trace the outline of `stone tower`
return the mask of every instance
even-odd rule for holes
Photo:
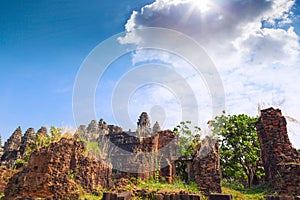
[[[87,132],[86,136],[87,141],[96,141],[99,136],[99,126],[97,121],[96,120],[92,120],[88,126],[87,128]]]
[[[29,128],[25,133],[21,140],[21,144],[20,151],[21,156],[28,154],[28,153],[33,150],[31,148],[35,145],[36,139],[35,132],[33,128]]]
[[[152,130],[153,134],[154,134],[158,133],[161,129],[159,123],[158,124],[157,120],[153,126]]]
[[[146,112],[142,112],[142,113],[139,118],[137,124],[137,132],[138,136],[142,137],[146,137],[150,135],[151,134],[150,121],[150,120],[147,113]]]
[[[1,158],[1,162],[5,164],[9,167],[12,167],[15,160],[20,157],[19,152],[21,144],[22,132],[21,128],[19,126],[5,143],[4,146],[4,150],[3,154]]]

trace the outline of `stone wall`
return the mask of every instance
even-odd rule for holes
[[[161,178],[164,177],[168,183],[172,183],[175,170],[174,165],[171,158],[175,153],[177,141],[176,135],[170,130],[166,130],[164,131],[160,131],[154,135],[149,137],[144,138],[140,138],[130,134],[124,132],[117,134],[116,133],[107,135],[107,136],[114,145],[115,146],[114,150],[110,156],[113,164],[114,168],[119,169],[122,171],[123,176],[130,177],[135,177],[144,180],[148,179],[155,174],[155,171],[159,169],[159,174]]]
[[[11,178],[7,187],[5,190],[5,195],[4,199],[31,198],[71,199],[78,199],[79,186],[83,188],[88,192],[93,192],[100,187],[105,188],[111,187],[111,165],[103,161],[97,160],[91,157],[87,157],[83,156],[84,148],[84,143],[75,140],[63,138],[59,142],[50,144],[50,146],[41,148],[37,151],[33,152],[29,160],[28,166],[23,168],[23,170],[17,173]]]
[[[125,131],[120,127],[112,125],[108,125],[102,118],[98,123],[94,120],[92,120],[88,127],[81,125],[77,131],[78,135],[90,142],[97,141],[102,154],[111,160],[115,172],[122,173],[122,176],[127,178],[134,177],[146,180],[153,176],[160,167],[159,175],[164,178],[170,183],[173,181],[173,175],[175,174],[175,170],[172,158],[174,155],[176,150],[177,138],[173,132],[169,130],[163,131],[160,130],[160,126],[157,121],[151,129],[150,119],[147,113],[143,112],[140,116],[137,123],[137,131]]]
[[[280,194],[286,194],[290,195],[295,194],[300,195],[300,158],[295,148],[293,148],[289,140],[287,132],[286,124],[287,124],[286,120],[279,109],[270,108],[261,111],[261,116],[256,124],[260,145],[261,144],[263,165],[266,173],[265,179],[273,185],[275,190]]]
[[[195,180],[200,189],[204,194],[217,193],[221,193],[221,177],[220,158],[219,145],[217,141],[216,140],[209,137],[206,137],[203,141],[197,152],[195,157],[192,163],[192,169],[195,176]]]

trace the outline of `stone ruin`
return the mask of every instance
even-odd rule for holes
[[[165,179],[168,183],[172,183],[174,178],[176,169],[175,163],[180,162],[178,152],[178,136],[169,130],[162,131],[157,121],[151,129],[150,121],[147,113],[143,112],[138,119],[136,132],[122,130],[120,127],[106,124],[106,122],[101,118],[98,124],[94,119],[88,126],[80,126],[78,130],[79,135],[88,141],[98,141],[99,147],[102,148],[107,145],[107,141],[112,144],[108,147],[109,157],[112,164],[115,178],[122,177],[129,178],[134,177],[143,180],[147,180],[154,176],[158,166],[159,170],[159,176],[161,180]],[[190,160],[189,168],[195,179],[194,179],[202,191],[207,194],[212,193],[221,193],[221,176],[220,159],[219,146],[216,140],[210,138],[206,138],[201,146],[199,146],[196,156]]]
[[[218,141],[212,138],[208,137],[206,137],[202,142],[201,146],[198,149],[195,157],[192,162],[192,168],[195,179],[196,184],[200,187],[200,190],[204,192],[204,194],[216,193],[220,193],[222,192],[221,187],[221,176],[220,157],[219,146]]]
[[[37,198],[54,199],[78,199],[78,192],[82,187],[88,192],[96,193],[98,188],[109,188],[112,186],[111,177],[112,169],[111,164],[88,156],[84,156],[84,143],[73,139],[62,138],[59,142],[50,144],[49,146],[43,147],[38,151],[34,151],[31,155],[27,166],[12,176],[4,192],[5,196],[4,199],[33,199]]]
[[[275,192],[276,190],[279,194],[294,195],[300,195],[300,158],[295,148],[293,148],[291,144],[288,136],[286,127],[287,123],[286,120],[279,109],[270,108],[261,111],[261,116],[256,124],[259,140],[261,146],[262,152],[262,159],[264,168],[266,173],[265,180],[273,185]]]
[[[23,137],[22,135],[22,131],[20,127],[18,127],[13,133],[10,137],[5,143],[3,148],[0,147],[0,165],[5,166],[9,167],[7,168],[11,168],[15,165],[14,164],[17,159],[22,158],[28,157],[30,152],[34,149],[34,147],[36,140],[36,135],[43,135],[47,134],[47,130],[46,127],[41,127],[36,134],[33,128],[29,128],[25,133]],[[24,159],[27,160],[28,158]]]
[[[11,167],[12,166],[13,166],[15,160],[20,157],[20,151],[22,136],[22,131],[20,127],[18,127],[7,141],[5,142],[3,150],[3,156],[2,154],[1,161],[2,165],[5,164]]]
[[[143,112],[137,123],[137,132],[125,131],[120,127],[108,124],[102,119],[98,122],[94,120],[87,126],[82,125],[78,128],[75,139],[68,139],[64,138],[60,141],[35,151],[28,157],[36,145],[36,137],[44,137],[47,133],[47,128],[41,127],[35,134],[34,129],[29,128],[22,137],[22,129],[18,127],[4,145],[3,152],[0,165],[11,168],[19,158],[23,159],[27,157],[28,165],[15,175],[10,181],[5,192],[6,198],[26,197],[27,193],[37,197],[45,197],[49,195],[53,197],[58,198],[68,194],[73,198],[77,183],[88,191],[92,191],[99,187],[111,187],[113,179],[119,180],[121,177],[130,179],[133,177],[143,180],[147,180],[158,176],[160,180],[164,180],[169,183],[172,183],[174,178],[176,169],[175,162],[178,158],[178,136],[170,130],[161,130],[160,126],[157,121],[151,129],[150,121],[147,113]],[[197,154],[192,158],[190,168],[200,189],[206,194],[221,192],[221,181],[220,159],[218,143],[211,139],[207,138],[201,147],[199,146]],[[105,150],[107,154],[101,155],[96,159],[83,152],[86,144],[77,141],[78,136],[89,142],[96,142],[101,150]],[[73,176],[74,181],[70,181],[67,177]],[[13,189],[14,193],[10,193]]]
[[[140,116],[137,123],[137,132],[127,131],[123,131],[123,129],[117,126],[109,125],[101,118],[98,124],[95,120],[92,120],[88,127],[84,126],[80,126],[78,130],[79,136],[83,137],[86,141],[93,142],[97,141],[100,149],[107,151],[103,154],[107,154],[105,159],[109,159],[113,166],[114,170],[116,176],[129,178],[134,177],[143,180],[147,180],[154,177],[156,171],[159,169],[159,174],[161,178],[163,177],[168,183],[172,183],[175,172],[175,167],[172,159],[175,157],[177,144],[177,136],[170,130],[161,131],[157,121],[151,129],[150,120],[147,113],[143,112]]]

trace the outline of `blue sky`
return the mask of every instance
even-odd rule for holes
[[[0,69],[1,79],[0,88],[1,92],[0,119],[0,133],[4,139],[11,134],[17,126],[21,125],[24,131],[29,127],[33,127],[38,128],[42,125],[73,125],[72,106],[72,91],[77,72],[83,60],[94,47],[107,38],[124,30],[124,26],[133,9],[138,9],[151,1],[143,1],[139,0],[131,1],[109,1],[105,0],[99,1],[94,0],[87,3],[80,1],[1,1],[0,6],[0,28],[1,32],[0,37]]]
[[[257,115],[257,104],[259,103],[266,107],[270,105],[281,107],[284,114],[300,119],[300,106],[298,102],[300,91],[296,86],[299,75],[299,37],[300,31],[299,2],[290,0],[274,0],[273,4],[268,1],[241,1],[206,0],[201,4],[194,0],[178,0],[174,1],[166,0],[109,0],[75,1],[0,1],[0,72],[1,76],[0,85],[1,96],[0,111],[0,133],[4,141],[20,124],[24,132],[29,126],[38,129],[41,125],[70,126],[75,126],[72,108],[72,98],[73,86],[79,69],[83,61],[96,46],[108,38],[123,31],[131,32],[134,28],[151,26],[169,28],[182,32],[194,39],[202,45],[214,62],[223,81],[226,97],[226,109],[229,114],[246,113],[252,115]],[[122,77],[126,70],[141,63],[153,62],[153,57],[161,60],[168,59],[163,62],[175,67],[179,73],[185,73],[187,69],[176,68],[179,62],[181,67],[189,65],[176,58],[161,52],[149,51],[140,52],[117,59],[107,73],[101,82],[108,87],[98,87],[95,107],[97,118],[103,117],[109,122],[113,123],[113,117],[105,108],[110,106],[110,95],[118,78]],[[164,114],[175,120],[177,115],[177,103],[169,97],[168,91],[159,91],[147,87],[132,96],[132,102],[129,106],[131,119],[135,121],[138,113],[144,110],[151,112],[151,106],[164,102],[161,106],[170,110],[165,110]],[[190,78],[189,83],[200,86],[193,89],[203,96],[197,100],[205,105],[196,109],[203,113],[211,113],[207,107],[211,106],[204,84]],[[295,133],[291,134],[292,140],[296,146],[300,147],[297,131],[300,128],[296,125],[291,128]],[[205,124],[207,120],[211,118],[210,114],[204,115],[200,125]],[[155,90],[160,98],[153,99],[150,98]],[[151,99],[147,104],[144,99]],[[187,72],[185,77],[191,77]]]

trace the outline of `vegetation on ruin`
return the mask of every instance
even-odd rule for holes
[[[197,126],[192,127],[191,122],[192,121],[183,121],[185,122],[180,122],[180,124],[174,128],[173,132],[179,136],[178,138],[179,140],[179,155],[182,156],[192,156],[195,152],[195,147],[201,143],[201,128]]]
[[[118,192],[125,191],[129,191],[133,192],[133,200],[145,199],[144,197],[137,195],[136,196],[134,191],[143,191],[147,192],[148,197],[147,199],[152,199],[153,195],[159,193],[173,193],[181,191],[185,191],[190,193],[199,194],[201,195],[202,199],[206,200],[208,197],[201,194],[198,187],[195,183],[187,184],[182,181],[177,179],[173,184],[169,184],[161,182],[157,182],[153,180],[143,181],[139,180],[131,182],[131,181],[125,186],[122,188],[118,188]],[[260,200],[264,199],[264,196],[270,194],[274,194],[274,193],[270,185],[265,183],[254,186],[250,188],[246,188],[241,184],[237,182],[232,182],[230,183],[226,182],[222,182],[222,188],[223,194],[232,194],[233,199],[246,200]],[[99,189],[99,195],[93,194],[87,194],[83,192],[79,199],[85,199],[92,200],[102,198],[103,192],[109,191],[106,189]]]
[[[34,151],[46,146],[48,146],[52,143],[57,142],[63,137],[67,138],[72,137],[74,136],[68,131],[63,132],[63,128],[60,128],[52,126],[51,125],[49,133],[51,134],[46,133],[44,134],[36,134],[35,139],[35,143],[31,144],[27,150],[26,154],[21,158],[18,158],[14,163],[14,168],[18,168],[20,167],[27,166],[30,156]]]
[[[178,142],[179,144],[178,155],[184,157],[189,157],[194,155],[196,150],[196,147],[201,144],[201,128],[197,126],[192,127],[191,122],[192,121],[183,121],[185,122],[180,122],[180,124],[174,128],[173,132],[178,135]],[[176,174],[178,178],[187,182],[187,171],[186,173],[187,163],[185,162],[177,162],[176,165]]]

